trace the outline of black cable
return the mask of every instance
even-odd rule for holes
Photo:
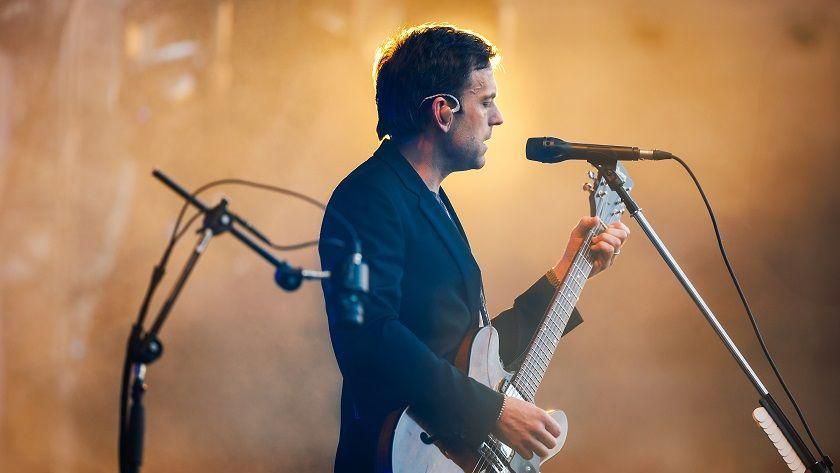
[[[810,429],[800,409],[791,392],[788,388],[767,348],[752,311],[728,258],[726,251],[724,247],[716,219],[711,206],[698,180],[688,165],[680,158],[676,156],[672,156],[687,172],[695,184],[702,198],[710,217],[722,258],[747,313],[748,317],[761,348],[774,373],[795,410],[809,437],[818,452],[820,457],[825,457]]]
[[[298,192],[276,186],[242,179],[229,178],[212,181],[198,188],[193,193],[194,197],[209,189],[222,185],[240,185],[267,190],[302,200],[332,215],[345,227],[351,238],[355,252],[361,253],[360,241],[355,230],[346,218],[333,208],[328,208],[322,202]],[[260,237],[269,247],[282,251],[290,251],[317,245],[320,240],[313,240],[296,244],[284,245],[277,244],[260,235]],[[183,235],[183,231],[179,233],[179,228],[188,207],[189,203],[185,202],[179,214],[170,241],[176,241]],[[345,242],[330,237],[322,242],[344,248],[346,247]]]
[[[270,247],[282,251],[291,251],[305,248],[317,245],[322,241],[329,244],[343,248],[347,247],[346,246],[343,241],[331,238],[322,240],[316,239],[294,244],[284,245],[279,245],[272,242],[270,240],[264,242]],[[186,233],[197,218],[201,216],[202,212],[198,211],[190,217],[180,230],[175,236],[175,241],[177,241]]]
[[[202,211],[198,211],[190,217],[184,225],[182,229],[174,236],[174,240],[177,241],[185,234],[197,218],[202,215]],[[177,229],[177,224],[176,227]]]

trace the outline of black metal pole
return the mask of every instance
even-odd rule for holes
[[[145,408],[142,401],[147,388],[145,381],[146,365],[154,362],[162,355],[163,347],[157,336],[199,258],[205,250],[215,232],[206,226],[199,240],[190,256],[149,332],[144,334],[137,324],[131,333],[135,340],[130,340],[128,358],[131,368],[132,386],[127,421],[121,432],[120,453],[120,465],[122,473],[138,473],[142,464],[145,424]]]
[[[162,307],[151,328],[145,336],[143,345],[141,345],[140,350],[144,351],[155,347],[149,347],[153,343],[160,343],[157,339],[157,335],[168,316],[187,280],[194,268],[199,258],[204,252],[215,233],[211,228],[205,227],[200,238],[183,269],[170,294]]]

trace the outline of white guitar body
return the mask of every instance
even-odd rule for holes
[[[436,443],[428,444],[420,437],[428,438],[425,430],[415,420],[409,407],[400,416],[394,429],[390,453],[390,471],[386,466],[380,470],[396,473],[408,473],[480,471],[494,472],[533,473],[538,472],[541,464],[551,458],[562,448],[568,431],[566,415],[561,411],[547,411],[561,425],[562,431],[556,446],[547,456],[542,458],[535,456],[530,460],[526,460],[504,444],[496,443],[496,450],[503,454],[504,459],[502,465],[493,465],[481,451],[469,456],[447,451],[445,446],[441,446]],[[473,339],[469,354],[467,375],[489,387],[499,389],[511,377],[511,373],[505,371],[499,356],[499,342],[498,333],[491,325],[479,330]],[[507,396],[522,398],[511,385],[506,391]]]

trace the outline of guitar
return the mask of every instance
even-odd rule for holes
[[[518,369],[513,374],[504,369],[499,354],[499,335],[492,325],[478,329],[465,338],[455,362],[456,366],[472,378],[511,397],[532,402],[587,279],[593,267],[593,259],[590,248],[592,238],[605,230],[608,225],[619,220],[625,209],[620,197],[607,184],[602,170],[596,175],[591,170],[589,175],[593,182],[584,184],[584,189],[590,192],[590,215],[600,217],[601,224],[591,230],[578,250],[568,271],[555,293]],[[528,461],[490,433],[477,450],[449,441],[445,442],[429,434],[410,406],[402,412],[398,411],[389,416],[381,432],[377,471],[393,473],[446,472],[533,473],[539,472],[541,464],[553,457],[563,447],[568,429],[567,417],[562,410],[547,411],[563,428],[555,448],[545,457],[534,456]],[[618,162],[615,170],[626,179],[625,188],[629,191],[632,183],[622,165]]]

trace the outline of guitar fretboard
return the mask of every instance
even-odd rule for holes
[[[590,249],[592,238],[605,230],[603,223],[590,232],[578,251],[564,280],[556,291],[553,299],[539,328],[530,344],[520,368],[515,374],[511,382],[516,389],[529,401],[533,402],[538,388],[545,374],[553,354],[566,327],[584,286],[593,268],[593,258]]]

